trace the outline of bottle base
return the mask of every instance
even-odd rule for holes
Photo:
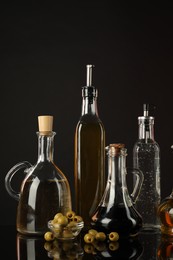
[[[156,233],[160,232],[160,227],[161,229],[160,225],[147,224],[143,224],[141,231],[142,232]]]
[[[27,236],[37,236],[35,237],[45,235],[43,234],[47,231],[38,231],[40,232],[36,231],[31,231],[25,230],[18,228],[17,227],[17,231],[22,235]]]

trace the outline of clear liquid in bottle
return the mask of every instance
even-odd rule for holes
[[[141,170],[144,176],[143,184],[138,198],[136,202],[136,208],[140,213],[143,219],[143,230],[150,231],[157,231],[160,227],[160,223],[159,219],[157,215],[157,210],[160,203],[161,196],[160,179],[160,149],[158,144],[154,138],[154,117],[149,116],[149,105],[144,103],[144,116],[138,117],[139,129],[139,136],[137,141],[134,145],[133,150],[133,166]]]

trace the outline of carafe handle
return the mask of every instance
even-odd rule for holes
[[[137,200],[140,193],[144,178],[142,171],[136,168],[130,168],[130,171],[135,175],[136,179],[135,185],[132,194],[131,192],[131,197],[134,204],[135,204]]]
[[[13,177],[20,169],[25,168],[24,172],[27,173],[28,169],[32,167],[32,165],[27,161],[22,161],[24,162],[20,162],[15,165],[10,169],[6,175],[5,180],[5,187],[10,196],[17,200],[19,200],[20,196],[20,192],[18,192],[12,188],[11,183]]]

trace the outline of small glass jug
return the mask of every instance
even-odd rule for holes
[[[136,185],[130,197],[126,182],[126,173],[127,175],[126,160],[127,150],[124,146],[124,144],[111,144],[106,148],[108,157],[108,178],[106,188],[101,201],[91,219],[91,225],[97,229],[107,233],[114,231],[119,233],[120,237],[125,237],[132,236],[136,235],[142,226],[142,218],[135,208],[134,204],[136,201],[140,191],[142,185],[143,179],[143,175],[141,171],[132,167],[131,172],[137,175],[136,181]]]
[[[17,231],[25,235],[43,235],[48,229],[47,222],[53,218],[56,213],[61,212],[64,214],[71,209],[71,194],[69,182],[63,173],[54,163],[53,158],[54,137],[56,133],[52,131],[53,117],[51,116],[38,116],[39,132],[37,132],[38,140],[38,159],[35,165],[32,165],[26,161],[18,163],[10,169],[5,178],[5,186],[7,191],[12,197],[18,201],[17,216],[16,225],[17,223]],[[22,168],[24,169],[24,177],[21,186],[20,192],[18,192],[12,188],[12,180],[15,174],[19,173]]]

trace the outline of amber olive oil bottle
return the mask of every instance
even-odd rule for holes
[[[86,86],[82,87],[82,111],[81,116],[78,123],[76,127],[75,136],[75,150],[74,167],[75,189],[75,196],[76,212],[84,218],[85,228],[89,227],[90,223],[90,218],[93,212],[99,203],[103,194],[105,187],[105,131],[104,126],[102,122],[99,117],[97,107],[97,96],[98,92],[96,88],[92,84],[92,75],[93,65],[87,65],[87,82]]]

